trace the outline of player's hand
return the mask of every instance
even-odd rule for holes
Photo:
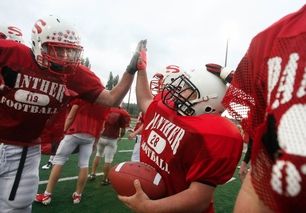
[[[207,64],[205,65],[208,71],[217,75],[220,76],[220,73],[222,69],[222,66],[218,64],[208,63],[210,64]]]
[[[11,89],[5,84],[5,81],[1,73],[0,74],[0,95],[5,94]]]
[[[135,52],[131,60],[129,65],[127,67],[126,71],[133,75],[138,70],[146,70],[147,63],[146,50],[147,52],[146,46],[147,40],[140,40],[136,48]]]
[[[124,196],[118,195],[118,199],[121,201],[134,212],[139,213],[143,213],[148,212],[148,208],[147,210],[143,202],[148,202],[152,201],[150,199],[145,193],[142,189],[140,182],[137,178],[134,182],[134,186],[136,190],[136,192],[134,195],[127,197],[129,196]]]
[[[137,136],[133,133],[131,133],[128,135],[128,139],[131,140],[135,138]]]
[[[4,95],[10,91],[10,88],[3,83],[2,83],[0,79],[0,95]]]
[[[208,71],[214,74],[224,80],[225,82],[230,83],[231,83],[233,77],[234,71],[229,69],[226,67],[221,67],[223,66],[216,64],[210,63],[205,65],[207,70]]]

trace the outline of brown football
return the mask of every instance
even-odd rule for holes
[[[111,168],[108,176],[112,186],[119,195],[130,196],[135,194],[134,180],[137,179],[140,181],[143,191],[152,199],[157,199],[161,198],[165,196],[166,192],[165,184],[160,174],[151,166],[142,162],[134,162],[129,161],[123,162],[118,164]]]

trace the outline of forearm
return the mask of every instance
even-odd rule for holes
[[[129,197],[117,195],[119,199],[134,212],[139,213],[144,213],[148,212],[148,210],[152,213],[172,213],[199,212],[203,212],[209,209],[212,201],[215,188],[211,186],[197,182],[192,182],[189,187],[189,188],[174,195],[169,196],[161,199],[155,200],[150,200],[147,196],[142,189],[139,181],[134,181],[134,185],[136,192],[135,194]]]
[[[134,75],[131,74],[127,72],[124,72],[124,73],[118,84],[111,90],[110,91],[106,90],[102,91],[101,93],[96,100],[96,103],[111,107],[114,106],[119,106],[120,104],[123,100],[130,88],[134,78]]]
[[[122,138],[125,134],[126,130],[125,132],[125,128],[120,128],[120,137]]]
[[[184,213],[189,212],[187,213],[199,212],[203,212],[207,209],[208,209],[210,204],[212,200],[213,190],[213,188],[211,189],[206,193],[198,188],[194,187],[196,188],[190,188],[177,194],[162,199],[156,200],[149,200],[144,202],[143,205],[145,205],[146,209],[150,209],[150,213]]]
[[[69,118],[67,118],[64,125],[64,132],[66,132],[72,124],[73,123],[73,119]]]
[[[76,114],[79,108],[79,106],[77,105],[73,105],[71,108],[70,112],[69,113],[66,118],[64,126],[64,131],[67,131],[70,127],[74,121]]]
[[[141,125],[138,129],[133,132],[133,134],[137,135],[138,134],[142,131],[143,127],[143,124],[141,124]]]
[[[137,74],[136,90],[137,104],[141,111],[145,113],[148,107],[152,101],[153,99],[149,86],[149,84],[146,71],[139,71]]]

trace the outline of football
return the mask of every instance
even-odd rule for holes
[[[134,185],[134,180],[137,179],[140,181],[143,191],[148,195],[150,199],[158,199],[164,197],[166,192],[165,184],[160,174],[151,166],[142,162],[136,162],[129,161],[123,162],[118,164],[111,168],[108,175],[110,182],[112,186],[119,195],[128,196],[134,195],[136,191]]]

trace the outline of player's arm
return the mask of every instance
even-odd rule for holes
[[[143,125],[142,123],[139,127],[139,128],[132,132],[128,135],[128,139],[131,140],[137,136],[135,135],[138,135],[143,129]]]
[[[137,104],[141,112],[142,111],[144,114],[146,111],[153,99],[149,86],[149,84],[146,71],[141,71],[143,72],[138,72],[137,75],[136,90]]]
[[[142,67],[145,66],[146,68],[146,58],[143,58],[143,56],[146,56],[145,50],[146,40],[141,40],[138,44],[135,52],[127,68],[119,82],[112,90],[106,90],[106,89],[101,92],[96,100],[96,104],[97,103],[108,106],[119,106],[125,96],[130,88],[133,81],[135,72],[138,70],[146,69]]]
[[[78,110],[79,109],[79,105],[76,105],[76,104],[72,106],[71,109],[68,114],[65,121],[64,128],[64,132],[66,132],[70,127],[74,121],[75,118]]]
[[[177,194],[164,198],[156,200],[150,200],[146,194],[142,190],[139,181],[135,181],[136,192],[133,196],[127,197],[118,195],[118,198],[134,212],[141,213],[147,212],[149,208],[151,213],[172,212],[172,213],[199,212],[204,212],[209,206],[213,197],[214,190],[215,188],[211,186],[197,182],[192,182],[189,188]]]
[[[262,200],[260,200],[253,187],[250,173],[247,173],[237,197],[234,208],[234,213],[245,213],[246,211],[251,212],[257,212],[272,213],[274,212],[265,205]]]
[[[136,137],[136,135],[137,135],[143,130],[143,126],[145,125],[141,124],[138,129],[137,128],[134,132],[130,133],[129,137],[131,138],[131,139]]]
[[[141,70],[137,73],[136,90],[137,104],[141,112],[145,113],[146,111],[153,99],[152,93],[151,93],[148,80],[146,69],[146,65],[143,70]]]
[[[121,138],[125,135],[126,129],[124,128],[120,128],[120,138]]]
[[[130,88],[134,78],[134,75],[131,74],[126,71],[123,75],[118,84],[111,90],[104,89],[99,95],[96,100],[95,102],[106,106],[119,106],[125,96]]]

